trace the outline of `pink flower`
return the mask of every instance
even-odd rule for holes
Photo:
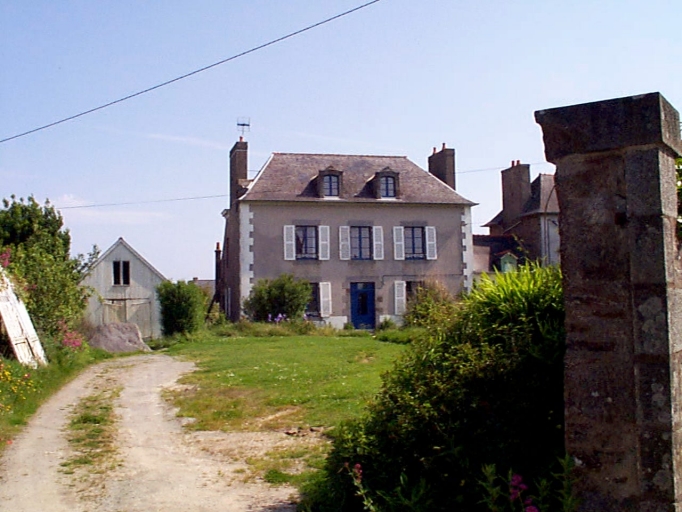
[[[527,507],[526,506],[525,512],[539,512],[539,509],[536,507],[532,505]]]

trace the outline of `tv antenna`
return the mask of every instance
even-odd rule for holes
[[[237,119],[237,130],[241,132],[242,136],[246,133],[250,131],[250,118],[248,117],[240,117],[238,118]]]

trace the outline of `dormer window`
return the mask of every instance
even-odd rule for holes
[[[342,172],[337,170],[330,166],[324,170],[319,171],[318,180],[318,197],[340,197],[342,194]]]
[[[396,191],[395,176],[380,176],[380,196],[383,198],[392,197],[396,197]]]
[[[339,196],[339,175],[333,175],[329,174],[324,176],[323,177],[323,196]]]
[[[392,171],[388,166],[382,170],[376,173],[373,180],[374,184],[374,195],[377,199],[386,198],[394,198],[399,197],[400,193],[399,184],[399,173]]]

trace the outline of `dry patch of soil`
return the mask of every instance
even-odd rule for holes
[[[270,486],[258,474],[258,461],[278,456],[286,460],[287,472],[299,470],[297,454],[323,443],[318,432],[186,432],[172,410],[161,396],[162,390],[174,385],[181,375],[193,370],[193,364],[174,360],[169,356],[152,354],[105,362],[90,368],[66,386],[43,406],[0,459],[0,502],[3,510],[19,512],[82,512],[96,510],[104,512],[194,511],[198,512],[253,511],[289,512],[295,510],[296,491],[288,486]],[[121,389],[119,395],[113,398],[115,421],[115,454],[104,463],[90,467],[83,465],[72,472],[63,469],[76,454],[67,439],[74,407],[85,399],[110,389]]]

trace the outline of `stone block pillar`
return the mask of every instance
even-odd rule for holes
[[[674,161],[682,148],[678,112],[658,93],[539,111],[534,114],[542,128],[547,160],[557,165],[555,179],[560,209],[561,255],[566,313],[567,349],[565,360],[565,418],[567,452],[575,458],[581,511],[608,512],[636,511],[641,512],[682,511],[681,365],[682,361],[682,287],[676,237],[677,198]]]

